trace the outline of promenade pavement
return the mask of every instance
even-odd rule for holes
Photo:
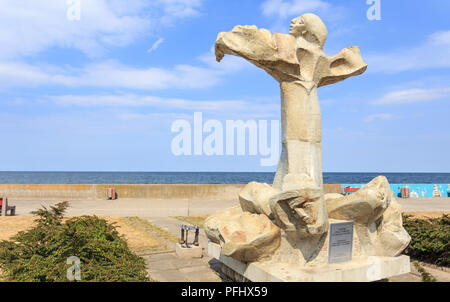
[[[121,216],[130,217],[137,216],[147,220],[152,224],[179,237],[179,226],[184,223],[176,219],[172,216],[209,215],[223,209],[234,206],[239,204],[238,200],[192,200],[184,199],[162,200],[130,199],[120,199],[118,200],[68,200],[71,206],[68,210],[67,216],[93,215],[102,216]],[[176,257],[174,245],[170,247],[170,253],[142,255],[146,260],[148,272],[152,279],[163,282],[184,282],[189,281],[193,282],[200,281],[212,282],[231,281],[220,272],[220,263],[207,255],[207,239],[204,232],[200,232],[200,244],[204,249],[202,259],[196,259],[184,260]],[[435,212],[450,211],[450,198],[424,198],[422,199],[396,199],[402,204],[404,212]],[[10,199],[10,204],[17,206],[16,214],[20,216],[32,216],[31,212],[43,206],[49,207],[61,201],[23,200]],[[412,268],[412,273],[392,278],[391,282],[421,282],[420,275]],[[433,274],[440,281],[448,282],[450,278],[450,273],[431,269]]]
[[[178,199],[157,199],[153,200],[145,199],[91,200],[67,200],[71,203],[67,213],[68,216],[94,215],[101,216],[116,216],[131,217],[135,216],[144,217],[160,217],[179,216],[202,215],[209,215],[221,210],[240,204],[237,198],[234,200],[200,200]],[[450,211],[450,198],[435,198],[403,199],[397,198],[403,208],[403,212],[437,212]],[[47,206],[54,205],[61,201],[29,200],[21,200],[9,199],[9,203],[16,206],[16,214],[20,216],[30,216],[32,211],[34,211],[42,206]]]

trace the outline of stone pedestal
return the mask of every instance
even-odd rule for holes
[[[183,259],[187,259],[202,258],[203,254],[203,249],[199,246],[189,245],[191,246],[187,247],[178,243],[176,245],[176,253],[179,258]]]
[[[210,242],[208,243],[208,254],[218,260],[230,270],[234,271],[238,275],[243,277],[242,280],[249,280],[253,282],[371,282],[386,279],[395,276],[405,274],[410,272],[410,258],[404,255],[396,257],[377,257],[359,258],[350,262],[315,266],[302,266],[296,267],[291,264],[264,262],[255,262],[247,264],[223,255],[221,249],[220,245]]]

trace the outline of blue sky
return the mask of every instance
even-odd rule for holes
[[[339,1],[315,0],[146,0],[81,0],[80,21],[70,21],[67,17],[68,4],[61,0],[1,0],[0,19],[0,81],[0,170],[7,171],[275,171],[276,167],[260,167],[260,156],[174,156],[171,151],[171,140],[177,135],[171,132],[171,124],[178,119],[192,120],[194,112],[202,112],[204,120],[280,120],[279,86],[269,75],[239,58],[228,57],[221,63],[216,63],[212,50],[218,32],[231,30],[235,25],[255,25],[276,32],[287,32],[292,18],[307,12],[317,13],[327,25],[329,32],[325,50],[328,55],[334,55],[342,49],[354,45],[360,46],[362,55],[369,67],[365,74],[319,89],[323,123],[323,167],[326,172],[450,172],[450,18],[450,1],[442,0],[415,1],[401,0],[381,0],[381,21],[368,21],[366,14],[369,7],[365,0]]]

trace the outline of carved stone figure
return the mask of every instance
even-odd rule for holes
[[[249,212],[243,212],[240,207],[234,207],[220,212],[207,219],[204,224],[207,236],[212,241],[221,245],[223,254],[245,262],[252,262],[261,260],[273,254],[279,248],[281,238],[280,233],[280,229],[274,225],[266,215],[252,214]]]
[[[339,220],[351,220],[355,222],[355,233],[365,237],[357,238],[361,253],[365,255],[396,255],[409,244],[409,237],[402,227],[397,205],[390,208],[393,200],[386,177],[377,178],[356,194],[344,197],[338,194],[325,197],[322,174],[322,144],[321,114],[317,91],[319,87],[336,83],[365,72],[367,66],[362,60],[359,47],[350,47],[331,57],[324,54],[323,47],[327,38],[327,28],[320,18],[313,14],[305,14],[292,20],[289,34],[271,33],[265,29],[259,29],[255,26],[236,26],[232,31],[219,34],[215,45],[216,59],[220,62],[225,54],[239,56],[263,69],[281,84],[282,153],[273,186],[252,182],[243,189],[239,196],[242,212],[237,208],[213,215],[206,221],[206,233],[213,242],[220,243],[224,252],[238,260],[250,262],[269,257],[273,259],[288,259],[287,254],[299,259],[291,262],[303,264],[316,262],[323,257],[330,217]],[[230,228],[244,240],[237,246],[230,236]],[[251,220],[254,226],[244,225]],[[383,215],[389,210],[389,215]],[[262,248],[266,244],[268,248]]]

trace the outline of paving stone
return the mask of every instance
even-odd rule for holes
[[[154,262],[163,261],[169,261],[177,258],[175,254],[173,253],[163,253],[165,254],[160,254],[148,255],[143,257],[146,261],[150,263]]]
[[[215,273],[212,270],[205,266],[200,266],[196,267],[192,267],[179,269],[180,272],[184,274],[185,278],[192,282],[220,282],[221,278]]]
[[[174,270],[178,268],[169,260],[160,260],[162,261],[152,262],[148,264],[148,268],[153,271],[159,271],[170,270]]]
[[[185,282],[190,281],[185,277],[186,276],[177,270],[164,270],[166,271],[161,271],[150,273],[150,277],[154,280],[161,282]]]
[[[189,267],[202,266],[206,266],[205,262],[200,259],[182,259],[179,258],[171,260],[173,265],[178,269],[180,268]]]
[[[410,274],[405,274],[389,278],[389,282],[422,282],[421,278],[413,274],[409,273]]]
[[[208,268],[204,266],[197,266],[195,267],[190,267],[180,268],[179,271],[185,274],[195,274],[208,273],[212,271]]]
[[[209,271],[210,272],[203,272],[191,274],[187,276],[186,276],[190,282],[220,282],[222,281],[220,277],[217,275]]]
[[[176,243],[176,252],[177,256],[181,259],[201,259],[203,255],[203,249],[199,246],[191,246],[190,248],[186,248],[185,246],[178,243],[177,245]]]

